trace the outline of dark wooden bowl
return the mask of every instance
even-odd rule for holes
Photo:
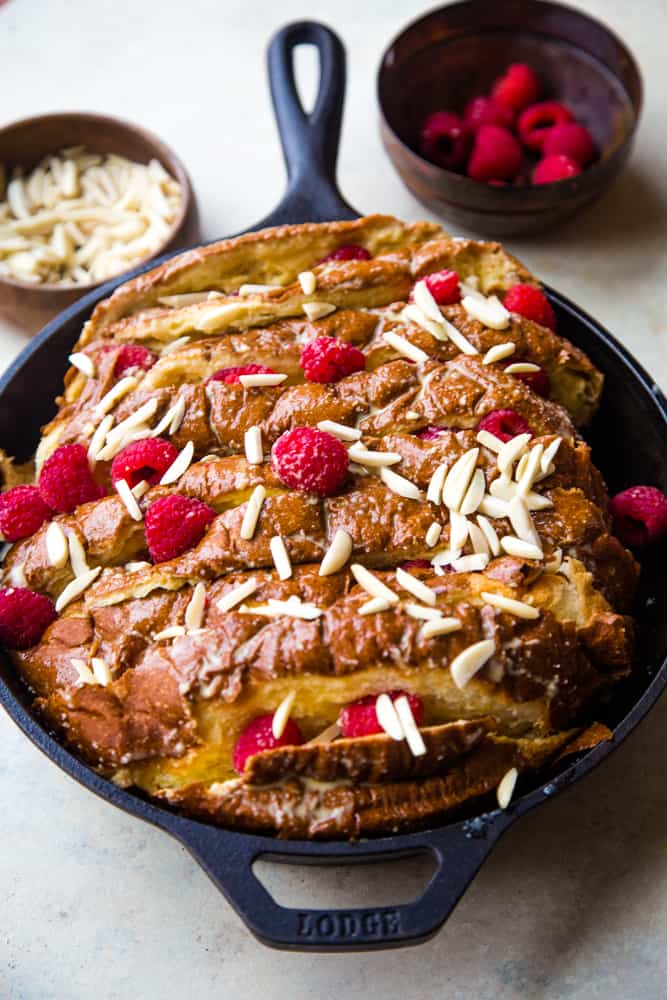
[[[447,221],[489,236],[509,236],[540,232],[566,219],[602,195],[627,159],[631,150],[643,100],[640,71],[628,49],[608,28],[580,11],[545,0],[504,0],[503,4],[480,0],[469,0],[437,9],[410,25],[391,42],[382,59],[377,76],[383,146],[412,194]],[[599,160],[577,177],[554,184],[531,187],[493,187],[444,169],[424,159],[417,151],[420,125],[431,112],[444,109],[460,111],[471,97],[488,92],[493,82],[511,61],[532,64],[543,78],[547,97],[557,97],[571,107],[577,118],[590,129],[600,154]]]
[[[116,153],[136,162],[147,163],[153,158],[157,159],[182,187],[183,197],[180,211],[165,239],[145,261],[156,257],[168,250],[181,248],[198,241],[198,216],[195,196],[187,173],[181,161],[171,149],[149,131],[114,117],[90,113],[52,113],[24,119],[0,128],[0,160],[9,170],[18,164],[28,171],[48,154],[69,146],[84,145],[93,153]],[[77,285],[35,284],[13,279],[2,274],[0,278],[0,312],[27,331],[34,332],[55,315],[101,282]]]

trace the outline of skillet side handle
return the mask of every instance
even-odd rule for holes
[[[261,225],[326,221],[357,218],[359,214],[344,201],[337,187],[336,168],[345,90],[345,52],[340,38],[326,26],[314,21],[302,21],[287,25],[274,36],[268,47],[268,72],[273,103],[288,176],[287,192],[279,205]],[[308,114],[303,109],[296,86],[294,67],[294,49],[301,44],[314,45],[318,51],[320,75],[318,94],[312,112]]]
[[[266,839],[240,834],[225,834],[215,829],[200,827],[194,837],[191,831],[182,838],[184,844],[222,892],[255,936],[263,943],[274,948],[298,951],[339,952],[380,950],[421,943],[434,935],[447,919],[509,822],[503,816],[494,824],[492,816],[483,838],[467,838],[461,825],[411,838],[409,846],[380,848],[381,841],[351,847],[347,844],[312,844],[313,852],[304,857],[304,844],[276,841],[275,850],[267,852]],[[412,902],[393,906],[341,909],[304,909],[284,907],[274,900],[253,872],[253,863],[261,857],[296,864],[312,863],[347,864],[392,860],[429,852],[437,864],[437,869],[419,898]]]

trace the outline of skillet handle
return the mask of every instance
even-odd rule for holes
[[[485,817],[484,836],[467,836],[464,824],[410,837],[409,843],[402,847],[377,841],[351,845],[347,843],[312,843],[305,854],[303,843],[283,841],[267,851],[267,840],[243,834],[228,833],[198,824],[182,837],[182,841],[258,939],[270,947],[298,951],[338,952],[385,949],[420,943],[434,935],[446,920],[511,819],[505,814],[494,813]],[[343,909],[301,909],[284,907],[274,900],[253,872],[253,863],[261,857],[294,864],[335,864],[366,863],[411,856],[429,852],[436,862],[437,869],[419,898],[413,902],[391,906]]]
[[[339,37],[327,27],[313,20],[291,23],[276,33],[268,47],[268,72],[273,103],[288,176],[287,192],[279,205],[260,225],[329,221],[356,218],[359,214],[344,201],[337,187],[336,168],[345,90],[345,50]],[[314,45],[319,53],[320,77],[318,93],[313,110],[309,114],[304,111],[296,86],[294,70],[294,49],[301,44]]]

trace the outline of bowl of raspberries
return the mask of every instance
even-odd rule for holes
[[[450,221],[489,235],[505,236],[539,232],[561,222],[602,195],[629,156],[641,109],[642,91],[640,72],[624,44],[603,24],[578,11],[544,0],[513,0],[501,5],[479,0],[468,0],[435,10],[409,26],[388,46],[377,77],[382,137],[386,150],[408,188],[423,202]]]

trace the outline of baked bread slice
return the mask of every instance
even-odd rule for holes
[[[497,244],[453,239],[433,225],[374,216],[352,222],[280,227],[191,251],[126,284],[98,306],[81,335],[57,410],[36,451],[34,475],[63,444],[82,444],[107,495],[55,516],[11,547],[4,564],[5,585],[27,587],[57,601],[58,616],[35,645],[12,654],[42,716],[79,754],[111,779],[217,824],[302,837],[358,836],[432,821],[496,789],[505,775],[540,768],[579,734],[595,699],[632,669],[632,621],[627,616],[638,574],[634,559],[611,534],[606,489],[579,430],[595,412],[603,378],[584,354],[557,333],[504,310],[496,298],[517,282],[538,285],[536,278]],[[349,446],[348,470],[339,487],[323,495],[288,484],[270,449],[297,428],[318,428]],[[153,504],[176,496],[201,501],[210,508],[210,523],[198,540],[161,562],[150,558],[144,517]],[[128,445],[157,435],[181,450],[173,474],[128,496],[111,485],[111,463]],[[380,733],[340,735],[341,713],[361,700],[398,690],[416,698],[425,718],[418,727],[409,707],[394,708]],[[360,349],[364,368],[325,383],[304,378],[302,348],[322,336]],[[260,749],[236,771],[234,749],[247,725],[267,714],[297,722],[300,742]],[[422,278],[444,269],[458,272],[464,301],[437,307]],[[223,368],[262,365],[284,377],[247,384],[217,377]],[[117,373],[117,361],[125,345],[144,347],[152,363]],[[511,411],[524,432],[503,439],[488,430],[499,411]],[[364,246],[368,259],[323,260],[348,243]],[[548,377],[549,399],[517,375],[538,370]],[[54,536],[65,540],[65,558],[54,558]]]

